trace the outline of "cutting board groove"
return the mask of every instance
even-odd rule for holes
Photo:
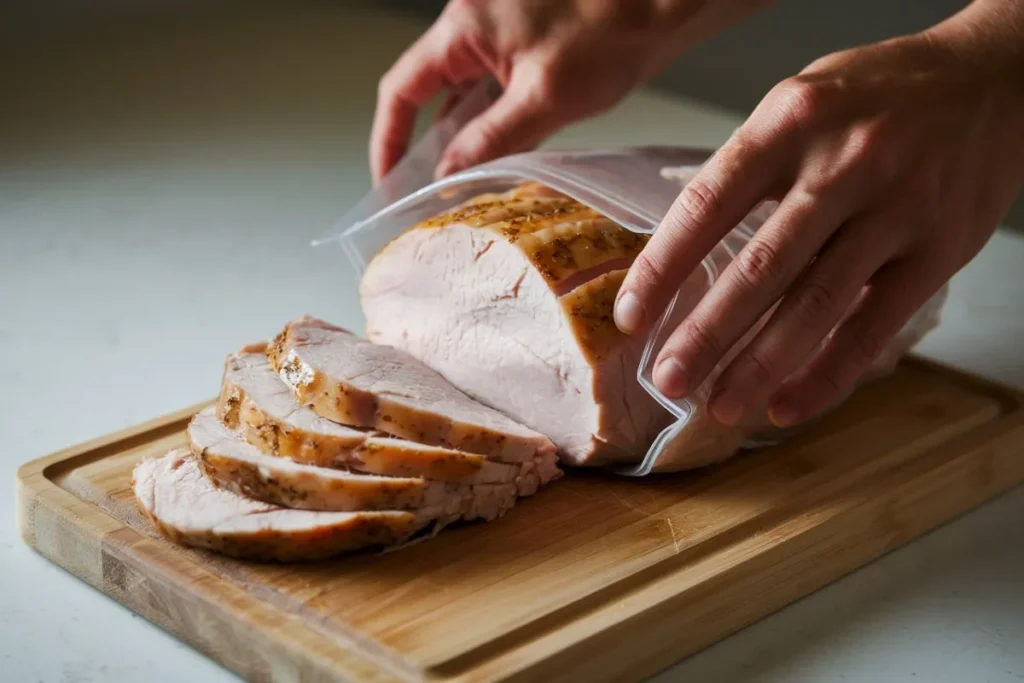
[[[360,554],[325,563],[285,566],[243,563],[170,544],[157,537],[133,504],[130,473],[137,460],[183,445],[186,422],[200,405],[27,464],[19,473],[20,526],[25,540],[45,556],[247,678],[271,681],[536,681],[628,681],[640,679],[778,609],[1024,480],[1022,396],[1016,392],[924,361],[910,359],[891,377],[861,389],[839,410],[781,446],[744,454],[719,466],[694,473],[632,480],[594,472],[575,472],[522,503],[499,522],[450,529],[437,538],[392,554]]]

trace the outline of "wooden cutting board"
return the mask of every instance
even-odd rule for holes
[[[183,445],[186,422],[201,405],[27,464],[19,472],[20,525],[25,541],[45,556],[249,679],[284,681],[494,681],[633,681],[643,678],[812,591],[1024,480],[1022,394],[914,359],[903,364],[894,376],[860,390],[838,411],[784,445],[749,453],[702,472],[635,480],[593,472],[573,472],[494,523],[449,529],[434,539],[387,555],[365,554],[303,567],[249,564],[179,547],[159,539],[135,508],[130,489],[130,473],[137,460]]]

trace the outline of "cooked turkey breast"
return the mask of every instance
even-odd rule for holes
[[[641,388],[635,377],[645,342],[642,336],[628,337],[615,328],[611,308],[627,269],[648,239],[629,231],[574,200],[531,184],[500,195],[483,195],[407,231],[382,250],[369,265],[360,285],[369,338],[376,343],[395,346],[423,361],[469,395],[550,437],[567,463],[600,464],[638,459],[671,417]]]

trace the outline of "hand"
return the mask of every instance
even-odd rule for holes
[[[376,183],[406,154],[418,110],[444,89],[470,84],[489,74],[497,78],[505,92],[487,111],[465,126],[447,148],[436,170],[439,177],[500,156],[530,149],[564,125],[608,109],[694,43],[762,4],[767,0],[518,0],[452,0],[429,30],[408,49],[380,81],[377,106],[370,142],[371,168]]]
[[[766,407],[774,424],[788,427],[818,413],[845,395],[886,344],[920,306],[981,249],[1007,211],[1024,180],[1024,6],[1014,0],[982,0],[927,32],[827,56],[772,90],[744,124],[683,191],[626,278],[616,303],[615,318],[622,331],[633,333],[652,323],[684,280],[718,241],[762,199],[779,199],[778,209],[667,341],[656,360],[653,380],[670,397],[686,396],[700,386],[733,345],[778,302],[768,321],[716,380],[708,404],[715,419],[729,426],[744,422]]]

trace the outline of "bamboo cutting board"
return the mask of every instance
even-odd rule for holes
[[[635,480],[590,472],[572,472],[494,523],[451,528],[434,539],[391,554],[361,554],[303,567],[249,564],[175,546],[159,539],[135,508],[130,491],[130,473],[137,460],[183,445],[186,422],[201,406],[26,464],[19,473],[20,524],[25,540],[45,556],[249,679],[283,681],[538,681],[634,681],[651,674],[804,595],[1024,480],[1022,395],[925,362],[905,362],[894,376],[861,389],[838,411],[784,445],[749,453],[702,472]]]

